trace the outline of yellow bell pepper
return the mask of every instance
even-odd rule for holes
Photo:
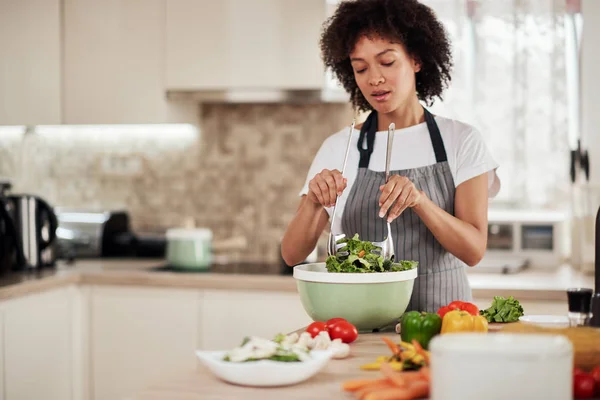
[[[474,316],[465,311],[458,310],[454,310],[445,314],[442,323],[441,334],[460,332],[480,332],[484,333],[488,332],[488,322],[485,317],[478,315]]]

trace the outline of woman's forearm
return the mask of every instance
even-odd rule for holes
[[[326,225],[328,220],[328,215],[323,206],[310,201],[304,196],[296,213],[288,226],[281,243],[281,251],[282,257],[287,265],[293,266],[298,264],[305,260],[308,255],[314,250],[318,240]]]
[[[452,215],[439,207],[422,193],[422,200],[413,209],[444,248],[449,252],[470,266],[474,266],[480,262],[485,252],[487,244],[487,224],[479,228]]]

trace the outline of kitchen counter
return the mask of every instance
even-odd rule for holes
[[[274,388],[256,388],[233,385],[223,382],[210,373],[206,367],[199,365],[195,371],[191,372],[165,380],[165,383],[153,386],[130,398],[137,400],[184,400],[199,399],[212,400],[245,399],[249,400],[256,399],[264,400],[271,399],[301,400],[310,399],[349,399],[353,397],[342,391],[341,384],[345,381],[358,378],[376,378],[381,377],[380,371],[366,371],[359,369],[360,365],[375,361],[378,356],[390,354],[390,350],[382,340],[383,335],[389,337],[395,341],[399,341],[399,335],[394,333],[375,333],[371,334],[361,334],[357,340],[351,344],[351,355],[347,358],[339,360],[331,360],[322,371],[310,379],[296,385]]]
[[[156,259],[119,259],[115,260],[82,260],[70,265],[60,261],[56,268],[43,270],[36,273],[21,273],[0,277],[0,299],[13,298],[71,284],[112,285],[237,290],[262,291],[297,292],[296,283],[291,275],[282,275],[280,266],[276,264],[267,264],[258,262],[232,263],[216,265],[208,272],[174,272],[165,267],[164,260]],[[521,300],[566,301],[566,289],[570,287],[593,287],[593,277],[580,273],[565,265],[555,270],[540,270],[528,269],[518,273],[506,275],[491,273],[479,273],[474,270],[469,270],[468,275],[473,291],[473,298],[489,298],[496,295],[505,296],[511,295]]]

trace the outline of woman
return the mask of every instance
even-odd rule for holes
[[[382,241],[387,233],[386,220],[391,222],[396,259],[419,260],[419,272],[408,309],[432,312],[454,300],[472,300],[464,265],[476,266],[486,250],[488,198],[496,195],[500,185],[495,171],[498,166],[489,153],[479,133],[467,124],[439,116],[434,117],[421,105],[420,100],[430,105],[451,79],[452,60],[449,41],[442,25],[431,9],[415,0],[357,0],[342,2],[326,24],[321,41],[323,59],[349,93],[355,110],[370,112],[365,122],[352,132],[352,143],[344,177],[340,172],[347,144],[349,129],[345,128],[324,141],[310,168],[297,213],[290,223],[282,241],[282,256],[288,265],[298,264],[313,250],[328,221],[336,200],[339,225],[332,227],[334,233],[345,233],[348,238],[358,233],[362,240]],[[395,128],[391,157],[391,177],[386,184],[384,174],[388,127],[393,121]]]

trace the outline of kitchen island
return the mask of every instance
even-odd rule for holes
[[[351,344],[351,355],[344,359],[332,359],[322,371],[308,380],[295,385],[275,388],[257,388],[234,385],[222,381],[217,378],[203,365],[199,365],[195,371],[172,377],[163,383],[154,385],[132,397],[131,400],[189,400],[193,399],[220,400],[232,400],[236,399],[258,400],[277,399],[294,400],[317,399],[350,399],[355,398],[341,389],[342,383],[348,380],[359,378],[377,378],[381,376],[380,371],[369,371],[361,370],[360,366],[364,364],[374,362],[378,356],[391,354],[386,344],[382,341],[382,337],[386,336],[397,342],[401,339],[397,333],[382,333],[361,334],[355,342]]]
[[[280,265],[248,261],[242,264],[226,264],[215,266],[210,272],[188,273],[174,272],[164,268],[164,259],[79,260],[72,264],[59,263],[57,268],[26,274],[16,274],[0,277],[0,398],[43,398],[47,400],[107,400],[127,398],[156,383],[167,382],[167,387],[189,384],[191,388],[180,390],[184,397],[187,390],[193,399],[198,378],[209,379],[195,356],[196,350],[222,350],[236,346],[244,336],[270,337],[280,332],[289,332],[312,322],[302,307],[293,276],[282,274]],[[576,272],[566,266],[552,271],[527,270],[514,275],[469,272],[475,303],[480,308],[489,307],[494,296],[513,296],[521,302],[527,314],[565,315],[567,311],[566,287],[593,287],[593,278]],[[372,374],[357,369],[363,361],[388,349],[375,338],[373,351],[361,347],[367,335],[355,345],[353,358],[331,362],[325,374],[347,374],[349,378]],[[344,396],[337,386],[315,378],[311,383],[322,385],[326,392]],[[30,385],[22,376],[37,376],[36,385]]]

